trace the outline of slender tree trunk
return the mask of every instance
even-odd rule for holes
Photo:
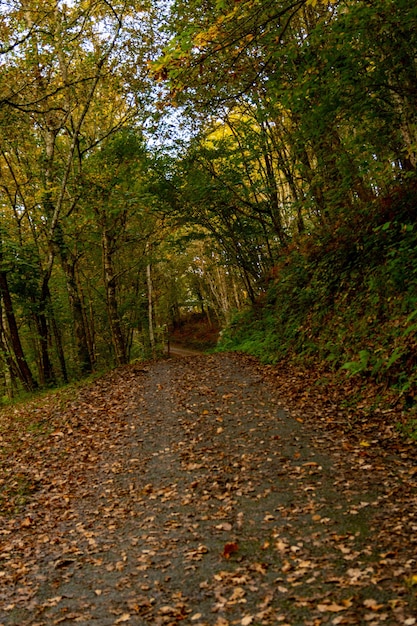
[[[227,287],[224,274],[224,271],[220,271],[220,268],[217,264],[216,271],[216,278],[217,282],[221,308],[223,316],[227,324],[230,320],[230,314],[229,316],[230,308]]]
[[[88,295],[89,301],[88,316],[87,318],[87,313],[83,307],[83,312],[85,315],[85,327],[87,334],[87,339],[90,353],[91,357],[92,367],[93,370],[97,360],[96,343],[95,320],[93,304],[93,300],[89,291]]]
[[[52,384],[56,384],[56,380],[51,360],[49,354],[49,326],[47,316],[49,305],[50,296],[48,284],[49,277],[44,279],[41,291],[40,312],[37,317],[40,339],[41,357],[41,361],[43,382],[48,385]]]
[[[0,299],[0,349],[4,362],[3,374],[5,394],[9,399],[13,398],[14,392],[17,387],[16,383],[19,378],[19,373],[16,364],[13,359],[9,349],[7,345],[7,341],[5,329],[5,323],[8,321],[4,319],[5,316],[4,309]]]
[[[92,369],[92,359],[87,336],[86,325],[86,320],[80,295],[76,277],[76,261],[71,258],[67,246],[65,242],[63,230],[61,224],[57,223],[55,227],[54,236],[51,242],[52,254],[56,254],[59,259],[61,267],[65,275],[68,297],[73,321],[75,342],[79,366],[82,375],[87,375],[91,373]],[[53,209],[49,207],[49,214]]]
[[[102,235],[102,249],[103,261],[104,279],[106,295],[106,301],[113,346],[117,365],[123,365],[127,363],[127,358],[126,347],[119,315],[117,300],[117,280],[114,268],[112,254],[112,237],[108,230],[104,227]]]
[[[147,286],[148,296],[148,320],[149,338],[152,355],[155,356],[155,346],[154,323],[154,315],[153,294],[153,290],[151,270],[151,265],[152,264],[148,263],[146,269]]]
[[[61,371],[62,379],[64,383],[68,383],[68,376],[66,364],[65,355],[62,342],[62,336],[55,317],[54,313],[52,309],[52,301],[50,293],[48,288],[48,297],[50,313],[50,321],[52,328],[53,333],[55,340],[56,349]]]
[[[265,148],[264,153],[264,160],[266,169],[269,191],[269,200],[271,208],[271,217],[275,231],[277,234],[281,244],[284,245],[288,242],[288,237],[283,227],[279,197],[278,188],[271,156]]]
[[[32,391],[37,388],[37,384],[33,377],[25,357],[20,339],[16,320],[11,299],[6,272],[0,270],[0,293],[3,299],[4,309],[9,329],[11,345],[16,359],[17,371],[20,380],[27,391]]]
[[[35,326],[37,339],[36,344],[36,351],[37,355],[36,360],[38,368],[38,375],[40,386],[52,384],[56,382],[53,374],[52,365],[49,356],[48,339],[49,341],[49,332],[45,315],[37,313],[33,315],[33,319]]]
[[[233,295],[234,295],[235,303],[237,310],[238,310],[241,308],[241,304],[239,295],[238,290],[234,276],[232,276]]]
[[[318,181],[318,177],[316,176],[311,162],[312,160],[306,149],[302,148],[299,153],[298,156],[303,167],[303,175],[306,181],[316,207],[316,211],[315,212],[322,224],[328,222],[330,218],[328,209],[325,200],[322,186]]]
[[[66,255],[60,255],[62,267],[65,273],[67,290],[69,301],[73,319],[74,331],[78,361],[82,375],[87,375],[91,373],[93,368],[91,352],[89,346],[84,309],[77,282],[75,262],[71,262]]]

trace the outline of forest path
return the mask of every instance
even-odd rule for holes
[[[203,354],[198,350],[190,348],[185,347],[181,345],[170,342],[166,347],[165,351],[168,356],[177,357],[194,356]]]
[[[70,405],[55,414],[53,428],[46,434],[33,433],[26,453],[16,458],[20,473],[37,485],[23,510],[13,519],[2,518],[2,564],[0,576],[0,624],[18,626],[131,624],[136,625],[262,625],[415,624],[417,579],[415,466],[408,456],[385,448],[384,440],[368,442],[343,439],[319,419],[308,426],[282,409],[274,378],[253,360],[237,354],[189,356],[119,369],[83,389]]]

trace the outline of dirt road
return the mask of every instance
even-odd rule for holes
[[[339,440],[318,421],[317,425],[302,423],[283,410],[272,379],[254,361],[237,355],[201,355],[124,368],[96,382],[56,416],[54,427],[47,435],[33,434],[28,455],[19,457],[20,471],[32,476],[37,486],[23,508],[12,518],[3,518],[0,584],[0,624],[5,626],[84,625],[110,626],[116,624],[222,626],[371,624],[417,624],[416,471],[411,460],[387,451],[376,442]]]
[[[170,342],[166,347],[165,351],[167,355],[171,357],[175,357],[179,358],[187,356],[195,356],[203,354],[200,351],[191,349],[190,348],[186,348],[178,344]]]

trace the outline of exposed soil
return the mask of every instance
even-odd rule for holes
[[[417,540],[415,447],[397,443],[392,430],[364,439],[338,431],[330,418],[322,419],[318,405],[316,420],[284,412],[276,374],[241,355],[189,355],[120,369],[84,389],[70,405],[48,417],[48,430],[40,428],[46,417],[39,415],[39,429],[26,437],[25,447],[17,447],[4,467],[8,478],[16,471],[28,487],[26,503],[1,518],[0,624],[5,626],[87,624],[103,626],[124,623],[138,625],[256,625],[417,624]]]

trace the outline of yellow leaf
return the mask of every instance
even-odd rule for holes
[[[364,440],[362,440],[359,445],[362,447],[370,447],[371,445],[370,443]]]
[[[317,609],[321,612],[338,612],[343,611],[347,609],[347,607],[334,603],[330,603],[332,604],[318,604]]]
[[[413,586],[416,585],[417,585],[417,574],[412,574],[407,580],[408,583]]]

